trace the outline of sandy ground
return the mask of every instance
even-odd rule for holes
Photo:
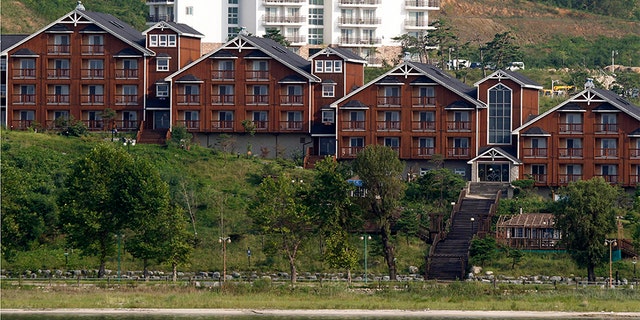
[[[377,317],[381,318],[400,317],[433,318],[478,318],[515,319],[519,318],[564,319],[570,318],[601,319],[640,319],[640,312],[548,312],[526,311],[467,311],[445,310],[354,310],[283,310],[261,309],[32,309],[1,309],[0,314],[63,314],[86,315],[112,315],[133,314],[201,316],[293,316],[316,317]]]

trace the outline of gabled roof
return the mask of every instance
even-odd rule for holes
[[[35,37],[44,32],[67,29],[65,24],[86,24],[93,23],[101,29],[112,35],[147,55],[153,56],[154,52],[145,48],[145,38],[141,33],[131,26],[115,17],[109,14],[81,10],[75,9],[36,32],[27,36],[11,45],[6,47],[2,44],[2,54],[4,55],[8,51]]]
[[[167,28],[173,30],[178,34],[184,36],[200,38],[204,38],[204,35],[199,32],[190,26],[182,23],[171,22],[161,21],[142,32],[143,35],[147,35],[151,31],[155,29],[163,29]]]
[[[497,70],[491,74],[484,78],[474,83],[474,86],[479,86],[483,82],[489,79],[510,79],[521,85],[523,87],[540,90],[544,87],[540,85],[531,79],[525,76],[520,73],[508,70],[502,69],[501,70]]]
[[[342,58],[343,60],[351,62],[366,64],[367,61],[352,51],[348,49],[336,47],[328,47],[321,50],[315,54],[309,57],[309,61],[321,55],[329,55],[334,54]]]
[[[541,127],[533,126],[535,127],[531,127],[522,133],[522,135],[533,136],[548,136],[551,134],[550,133],[540,128]]]
[[[322,79],[310,73],[311,67],[311,63],[280,44],[270,39],[244,35],[241,34],[236,37],[215,50],[202,56],[198,59],[190,63],[186,66],[165,78],[168,81],[185,70],[205,59],[215,57],[218,52],[225,50],[231,51],[254,50],[260,51],[262,56],[272,58],[287,66],[311,82],[320,82]]]
[[[500,223],[499,226],[502,227],[526,227],[549,228],[553,228],[555,224],[554,215],[549,213],[523,213],[514,216],[510,219]]]
[[[513,148],[505,147],[506,148],[498,147],[483,147],[479,152],[478,156],[477,156],[466,163],[471,164],[481,159],[491,159],[492,162],[497,158],[507,159],[512,162],[512,164],[518,165],[523,163],[515,156],[515,151]]]
[[[550,109],[544,113],[532,119],[513,131],[513,134],[518,134],[532,124],[550,114],[559,110],[572,110],[572,105],[574,105],[578,102],[586,102],[587,104],[596,103],[606,103],[637,120],[640,121],[640,107],[633,104],[612,91],[592,87],[584,90],[558,105]]]
[[[352,96],[369,87],[376,84],[383,79],[390,76],[401,77],[407,77],[411,75],[423,76],[430,79],[435,83],[443,86],[460,96],[463,100],[478,108],[485,108],[484,103],[476,99],[477,96],[475,88],[469,86],[434,66],[429,64],[420,63],[408,61],[403,61],[402,63],[361,87],[353,91],[332,103],[331,106],[335,108],[341,103],[345,101],[350,100]],[[421,81],[426,81],[423,77]]]
[[[29,35],[14,34],[12,35],[6,35],[2,34],[4,35],[0,35],[0,51],[4,52],[7,48],[14,46],[16,43],[20,42],[29,36]]]
[[[21,48],[11,55],[14,57],[34,57],[39,55],[35,52],[27,48]]]

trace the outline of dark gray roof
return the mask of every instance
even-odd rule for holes
[[[141,56],[141,53],[130,48],[125,48],[117,53],[115,56]]]
[[[61,23],[57,23],[49,27],[46,31],[53,32],[66,32],[71,31],[67,26]]]
[[[29,36],[30,35],[14,34],[10,34],[6,35],[2,34],[1,36],[0,34],[0,51],[3,51],[21,41]]]
[[[294,75],[289,75],[279,80],[279,83],[294,83],[292,82],[299,83],[306,83],[307,81],[306,79],[299,75]]]
[[[460,100],[458,100],[450,104],[445,107],[446,110],[465,109],[473,109],[475,108],[474,105],[473,105],[466,101]]]
[[[433,80],[451,88],[457,91],[465,94],[474,99],[478,97],[475,88],[471,87],[445,72],[444,72],[433,65],[429,64],[413,62],[408,62],[412,65],[420,70],[425,73],[425,75]]]
[[[195,76],[191,74],[187,74],[183,76],[176,80],[176,82],[201,82],[202,80]]]
[[[146,38],[141,32],[137,30],[133,27],[128,24],[109,14],[89,11],[75,10],[80,14],[86,15],[89,18],[93,20],[109,32],[120,36],[128,41],[132,42],[144,47]]]
[[[349,60],[353,60],[360,61],[366,64],[366,60],[351,50],[349,49],[337,47],[331,47],[331,49],[335,51],[338,54]]]
[[[608,100],[611,104],[619,109],[624,112],[628,113],[633,116],[637,119],[640,119],[640,106],[635,105],[633,104],[616,93],[615,92],[598,88],[592,88],[591,90],[595,92],[599,95]]]
[[[515,79],[525,86],[540,86],[540,84],[529,78],[520,73],[508,70],[502,70],[502,71]]]
[[[346,108],[368,108],[368,106],[358,100],[350,100],[341,107]]]
[[[432,79],[428,77],[424,76],[419,76],[419,77],[412,81],[411,84],[436,84],[436,82]]]
[[[560,111],[585,111],[585,109],[579,105],[574,103],[569,103],[565,105],[558,109]]]
[[[592,110],[596,112],[615,111],[619,111],[619,109],[609,103],[602,103],[597,107]]]
[[[184,33],[185,34],[189,34],[197,36],[201,36],[204,37],[204,35],[196,30],[190,26],[186,24],[173,22],[164,22],[167,24],[171,26],[180,32]]]
[[[35,56],[39,55],[35,52],[27,48],[22,48],[18,50],[11,56],[17,57],[22,56]]]
[[[286,62],[292,66],[301,70],[309,74],[311,69],[311,63],[305,59],[273,40],[266,38],[257,37],[253,36],[249,36],[241,35],[243,38],[257,46],[263,50],[269,55],[278,59]]]
[[[383,84],[392,85],[399,85],[404,84],[394,76],[385,76],[385,77],[376,82],[375,84],[380,85],[385,85]]]
[[[335,134],[336,128],[335,123],[331,124],[317,123],[315,121],[311,128],[311,134],[313,135],[317,135],[324,134],[322,135]]]
[[[545,135],[549,134],[548,132],[536,126],[537,127],[532,127],[523,132],[522,134],[527,135]]]
[[[214,53],[209,57],[213,58],[237,58],[237,57],[234,53],[229,50],[223,49],[224,50],[220,50]]]

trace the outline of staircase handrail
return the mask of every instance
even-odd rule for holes
[[[620,250],[630,256],[638,256],[638,254],[635,250],[635,248],[632,242],[626,239],[618,239],[617,243]]]
[[[453,207],[450,217],[447,222],[444,229],[435,234],[434,238],[428,253],[428,259],[434,256],[436,247],[438,243],[446,237],[451,225],[451,221],[452,221],[454,217],[456,212],[459,211],[462,201],[465,197],[467,193],[467,189],[463,189],[460,193],[457,201]],[[431,264],[427,263],[427,275],[430,271],[430,265]]]
[[[140,139],[142,135],[144,128],[144,121],[143,119],[140,123],[136,136],[136,141],[140,141]]]
[[[483,219],[483,221],[480,232],[479,233],[479,237],[483,237],[487,234],[489,233],[492,219],[495,215],[497,211],[498,205],[502,195],[502,191],[500,190],[496,192],[496,193],[494,201],[490,206],[488,215],[487,215],[486,219]]]

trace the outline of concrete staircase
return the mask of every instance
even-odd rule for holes
[[[444,234],[444,238],[439,238],[434,241],[435,245],[429,256],[427,279],[448,280],[461,280],[465,278],[468,261],[468,253],[471,241],[478,232],[486,233],[490,217],[491,207],[496,200],[496,194],[501,191],[506,195],[508,184],[485,183],[471,183],[460,204],[454,208],[455,212],[449,226],[449,230]]]

